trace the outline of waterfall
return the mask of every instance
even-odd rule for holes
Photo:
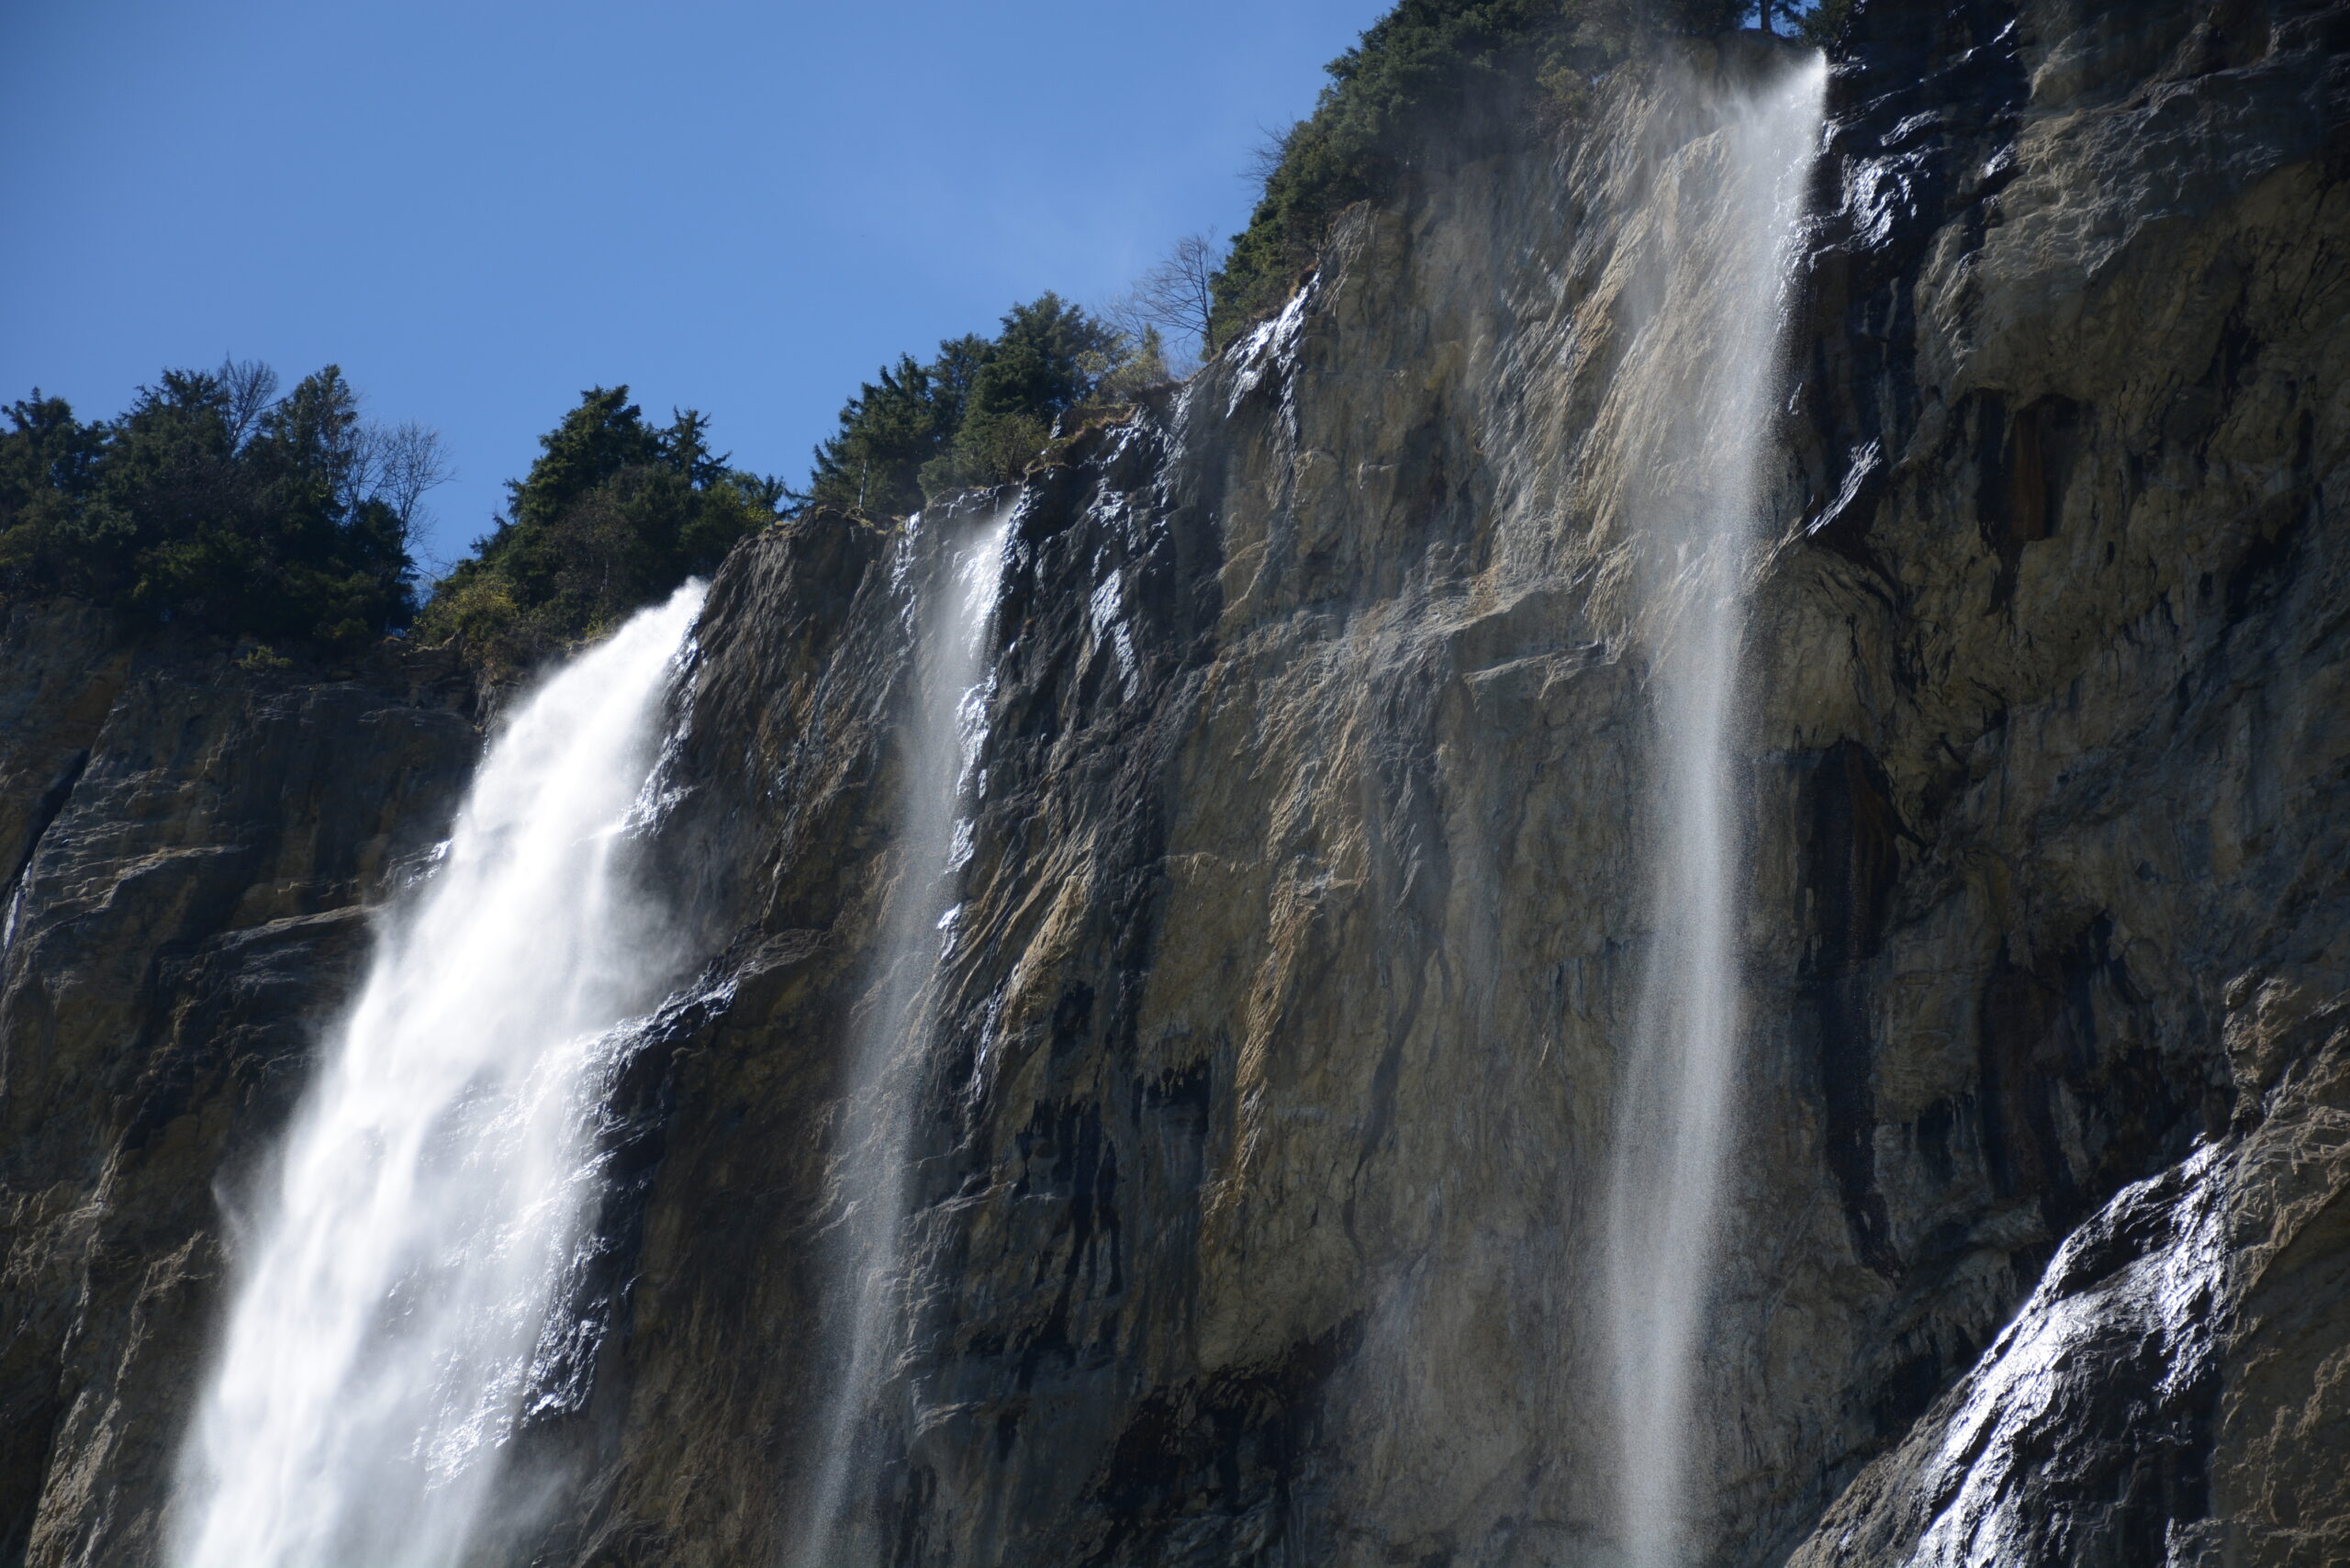
[[[560,1360],[566,1290],[597,1183],[594,1113],[630,1036],[626,1022],[654,1002],[677,965],[661,910],[631,879],[625,849],[654,767],[662,702],[702,597],[695,583],[554,674],[521,706],[491,744],[435,867],[383,924],[371,967],[296,1114],[238,1247],[227,1329],[181,1459],[172,1560],[182,1568],[453,1568],[488,1549],[502,1455],[545,1361]]]
[[[1826,72],[1818,59],[1774,65],[1759,82],[1684,82],[1678,95],[1686,130],[1651,167],[1633,224],[1628,352],[1610,394],[1628,532],[1639,559],[1636,590],[1650,653],[1657,740],[1651,862],[1652,937],[1638,1027],[1617,1091],[1605,1266],[1616,1439],[1617,1530],[1630,1568],[1676,1568],[1711,1556],[1691,1494],[1704,1452],[1695,1418],[1719,1204],[1740,1066],[1743,852],[1736,778],[1747,600],[1762,532],[1762,477],[1779,376],[1785,297],[1806,175],[1819,143]]]
[[[903,1238],[916,1105],[936,1025],[934,981],[956,936],[956,878],[972,852],[970,809],[985,788],[979,767],[993,685],[989,650],[1010,526],[1009,515],[990,517],[960,541],[929,542],[935,526],[918,512],[901,539],[893,573],[913,622],[915,700],[904,730],[896,876],[886,906],[869,987],[856,1027],[836,1177],[844,1221],[838,1229],[834,1368],[814,1473],[805,1495],[798,1562],[810,1568],[882,1559],[878,1544],[863,1539],[847,1496],[852,1478],[873,1459],[864,1428],[907,1325]]]

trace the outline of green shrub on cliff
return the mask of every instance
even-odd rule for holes
[[[1326,69],[1331,78],[1315,110],[1268,148],[1263,195],[1213,283],[1212,342],[1220,344],[1282,304],[1299,271],[1312,263],[1335,216],[1357,200],[1384,198],[1405,172],[1438,156],[1472,154],[1511,130],[1525,113],[1580,114],[1595,84],[1646,42],[1660,36],[1727,32],[1753,13],[1753,0],[1404,0]]]
[[[1839,46],[1845,27],[1853,13],[1855,0],[1814,0],[1808,8],[1798,7],[1791,17],[1797,36],[1818,49],[1832,50]]]
[[[842,409],[838,432],[817,446],[809,485],[790,499],[874,516],[902,516],[946,490],[994,485],[1014,477],[1047,445],[1056,421],[1103,396],[1121,396],[1138,383],[1164,376],[1156,334],[1132,336],[1048,292],[1005,313],[995,339],[969,335],[944,342],[928,364],[905,355],[859,389]]]
[[[0,587],[14,592],[73,594],[157,620],[286,644],[348,649],[405,624],[414,609],[409,538],[420,496],[443,477],[436,437],[412,425],[384,427],[363,420],[354,390],[331,364],[275,398],[276,376],[263,365],[230,362],[214,372],[168,370],[117,420],[81,423],[64,400],[34,395],[10,405],[0,440]]]
[[[541,438],[542,453],[523,479],[509,482],[508,513],[436,587],[416,626],[420,639],[435,644],[455,638],[487,666],[515,669],[664,597],[688,577],[711,573],[734,542],[771,520],[782,488],[772,481],[733,469],[709,447],[707,418],[695,410],[677,411],[666,427],[650,425],[623,386],[589,388],[554,431]]]

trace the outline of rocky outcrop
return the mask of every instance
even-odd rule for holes
[[[2156,0],[2128,7],[1864,0],[1832,89],[1749,660],[1750,1056],[1700,1435],[1721,1562],[2320,1562],[2345,1551],[2344,1078],[2350,746],[2344,687],[2350,543],[2329,501],[2350,458],[2350,209],[2342,179],[2350,13],[2316,0]],[[895,1563],[1536,1563],[1606,1560],[1610,1477],[1594,1294],[1612,1086],[1642,973],[1653,715],[1613,457],[1629,289],[1657,241],[1637,193],[1705,127],[1661,76],[1585,131],[1435,172],[1389,207],[1357,211],[1282,318],[1010,490],[924,519],[931,540],[1012,509],[978,810],[918,1106],[901,1332],[849,1501],[863,1542]],[[218,1227],[206,1186],[267,1138],[363,894],[436,824],[474,732],[423,692],[168,666],[58,610],[10,623],[52,674],[13,675],[1,846],[36,845],[7,978],[10,1256],[0,1490],[39,1563],[136,1560],[203,1330]],[[680,798],[654,848],[713,958],[692,1003],[636,1061],[615,1123],[633,1140],[604,1225],[619,1280],[590,1386],[531,1437],[579,1501],[543,1561],[680,1567],[770,1561],[792,1545],[845,1338],[827,1313],[847,1066],[893,879],[918,638],[892,539],[813,516],[743,545],[713,585],[671,767]],[[1690,61],[1700,84],[1765,68],[1760,43]]]
[[[2341,1309],[2350,1239],[2350,1116],[2345,1116],[2345,1035],[2337,1017],[2322,1017],[2285,1081],[2271,1086],[2232,1136],[2206,1143],[2184,1161],[2128,1188],[2065,1240],[2031,1296],[1976,1367],[1840,1499],[1792,1563],[1969,1562],[2333,1563],[2350,1554],[2350,1507],[2340,1443],[2349,1418],[2350,1327]]]

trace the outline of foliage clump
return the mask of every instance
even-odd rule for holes
[[[420,640],[436,644],[456,639],[477,663],[495,673],[510,673],[574,641],[600,633],[632,611],[668,594],[689,577],[711,573],[734,542],[772,520],[783,488],[778,482],[730,467],[728,456],[711,451],[708,418],[692,409],[676,411],[666,428],[650,424],[622,386],[589,388],[554,431],[541,438],[542,452],[523,479],[509,482],[509,506],[492,532],[439,581],[416,626]]]
[[[415,608],[409,542],[420,496],[445,476],[435,436],[411,424],[389,429],[364,420],[356,395],[337,366],[328,365],[278,399],[276,375],[260,364],[230,362],[215,371],[166,370],[118,420],[82,422],[65,400],[35,393],[8,406],[0,442],[0,590],[74,595],[156,621],[326,651],[346,651],[406,624]]]
[[[837,432],[818,445],[808,487],[789,496],[794,502],[877,517],[902,516],[946,491],[996,485],[1018,476],[1050,443],[1057,423],[1166,376],[1156,332],[1129,333],[1049,292],[1006,312],[993,339],[972,334],[943,342],[928,363],[904,354],[844,405]]]
[[[1357,201],[1386,199],[1406,172],[1439,157],[1474,155],[1512,132],[1528,113],[1566,120],[1585,113],[1597,83],[1658,38],[1726,33],[1756,14],[1755,0],[1403,0],[1333,63],[1315,109],[1265,150],[1263,195],[1214,280],[1209,339],[1218,346],[1283,304],[1299,272],[1311,265],[1337,214]],[[1793,5],[1769,0],[1764,23],[1778,17],[1811,38],[1839,24],[1851,0]]]

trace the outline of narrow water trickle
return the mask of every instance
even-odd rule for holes
[[[956,939],[957,876],[972,852],[972,812],[985,788],[979,768],[993,685],[989,654],[1011,518],[996,516],[961,538],[939,537],[941,524],[916,513],[901,538],[894,570],[913,622],[916,697],[906,718],[895,874],[854,1040],[837,1175],[843,1222],[836,1229],[834,1371],[801,1522],[796,1561],[803,1568],[838,1568],[883,1559],[849,1493],[875,1463],[867,1424],[908,1324],[904,1241],[915,1108],[937,1026],[934,981]]]
[[[598,1187],[595,1111],[631,1037],[626,1024],[656,1002],[679,960],[664,912],[632,877],[627,848],[643,817],[665,700],[703,593],[692,583],[554,675],[528,699],[491,743],[436,866],[384,924],[364,984],[334,1033],[232,1254],[235,1284],[225,1334],[181,1459],[170,1560],[180,1568],[448,1568],[477,1559],[517,1510],[491,1505],[543,1346],[564,1339],[565,1289]]]
[[[1743,1025],[1740,949],[1745,883],[1735,759],[1746,692],[1740,668],[1791,271],[1806,174],[1819,144],[1826,69],[1817,59],[1778,67],[1762,82],[1686,84],[1684,107],[1702,132],[1660,159],[1639,207],[1639,279],[1628,293],[1631,345],[1609,396],[1628,532],[1639,560],[1638,586],[1656,715],[1651,948],[1637,1031],[1617,1089],[1606,1268],[1615,1417],[1617,1531],[1629,1568],[1676,1568],[1711,1559],[1703,1483],[1699,1366],[1714,1276],[1719,1197],[1732,1145]]]

